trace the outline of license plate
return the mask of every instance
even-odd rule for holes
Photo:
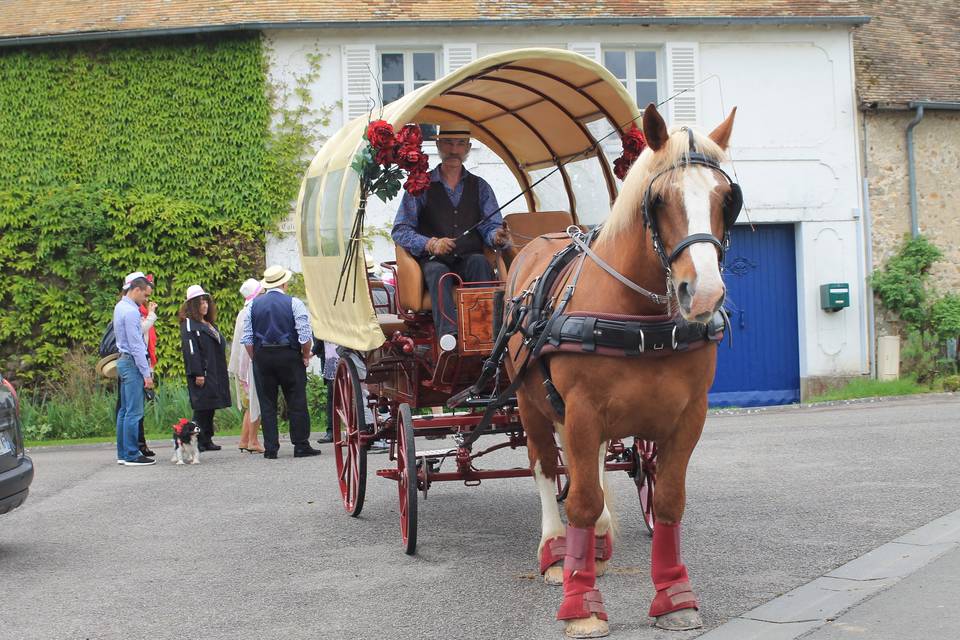
[[[13,450],[13,446],[11,441],[2,433],[0,433],[0,455],[7,454]]]

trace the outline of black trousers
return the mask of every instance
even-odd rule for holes
[[[261,412],[264,448],[266,452],[276,452],[279,448],[278,416],[277,407],[279,389],[283,391],[290,427],[290,439],[295,449],[309,447],[310,421],[306,396],[306,372],[300,352],[287,347],[254,349],[253,370]]]
[[[324,382],[326,389],[326,430],[332,437],[333,429],[333,421],[334,391],[333,381],[325,378]]]
[[[457,333],[457,326],[456,322],[457,312],[452,290],[456,282],[454,278],[445,278],[441,284],[441,279],[445,274],[453,272],[459,275],[464,282],[489,281],[494,279],[493,270],[483,253],[476,253],[464,256],[449,265],[437,259],[433,260],[424,259],[420,262],[427,287],[430,292],[434,322],[438,336]],[[442,296],[442,308],[439,300]]]
[[[200,427],[200,433],[198,439],[198,443],[204,445],[211,444],[214,431],[214,419],[215,409],[194,409],[193,416],[193,421]]]

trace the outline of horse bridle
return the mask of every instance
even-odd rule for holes
[[[702,153],[696,151],[693,130],[686,127],[689,143],[689,154],[679,163],[665,169],[652,178],[645,192],[642,205],[644,224],[650,228],[653,245],[665,270],[669,273],[673,263],[686,248],[698,243],[709,243],[717,248],[721,264],[725,253],[730,245],[730,231],[737,219],[743,206],[743,198],[740,186],[713,160]],[[652,197],[652,188],[657,179],[668,172],[692,165],[704,166],[720,173],[727,181],[730,186],[730,193],[726,196],[723,208],[724,231],[722,241],[710,233],[697,233],[686,237],[679,242],[668,257],[660,236],[658,222],[654,211],[659,202],[659,196]]]

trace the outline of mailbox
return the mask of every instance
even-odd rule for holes
[[[829,312],[835,312],[850,305],[849,287],[848,283],[828,283],[820,286],[820,298],[821,308]]]

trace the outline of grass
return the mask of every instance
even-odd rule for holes
[[[881,381],[870,379],[854,379],[844,386],[827,392],[821,395],[810,398],[809,403],[855,399],[869,397],[898,396],[927,393],[933,391],[929,386],[919,383],[912,377],[905,377],[897,380],[887,381]]]

